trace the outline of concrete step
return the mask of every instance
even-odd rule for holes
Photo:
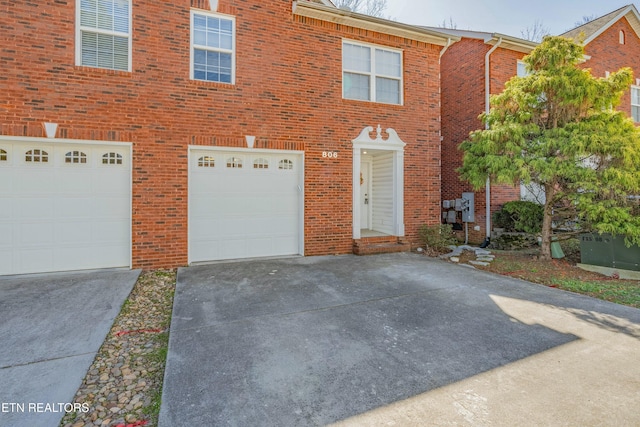
[[[383,236],[381,237],[375,237],[356,239],[353,243],[353,253],[357,255],[366,255],[387,253],[406,252],[410,251],[411,247],[410,243],[405,241],[401,238],[393,236]]]

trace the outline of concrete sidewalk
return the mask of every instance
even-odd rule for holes
[[[391,254],[375,256],[315,257],[216,264],[181,269],[178,275],[162,404],[160,425],[166,427],[179,425],[284,426],[322,425],[339,422],[343,425],[640,425],[637,403],[640,399],[640,310],[625,307],[412,254]]]
[[[117,270],[102,270],[89,272],[62,273],[0,277],[0,426],[23,427],[48,427],[57,426],[73,399],[88,369],[141,271]]]

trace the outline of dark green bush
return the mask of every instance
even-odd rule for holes
[[[500,211],[495,212],[492,216],[494,227],[504,228],[506,232],[513,232],[538,233],[542,230],[543,214],[544,209],[542,205],[528,201],[512,201],[504,204]]]

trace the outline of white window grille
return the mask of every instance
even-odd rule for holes
[[[293,161],[292,161],[288,159],[282,159],[284,160],[280,160],[279,163],[278,168],[281,170],[292,170],[293,168]]]
[[[115,165],[120,165],[124,162],[123,161],[122,155],[121,155],[117,153],[112,152],[108,153],[105,153],[102,157],[102,164]]]
[[[87,157],[85,153],[78,151],[70,151],[72,152],[67,152],[65,156],[65,163],[80,163],[85,164],[87,161]]]
[[[26,152],[25,159],[26,162],[35,162],[44,163],[48,162],[48,154],[46,151],[38,149],[34,149]]]
[[[234,168],[238,169],[243,167],[243,162],[241,158],[237,157],[232,157],[227,159],[227,168]]]
[[[343,98],[392,104],[402,104],[403,100],[402,88],[403,84],[402,52],[376,46],[343,41]]]
[[[216,14],[197,12],[192,11],[191,18],[191,78],[197,80],[234,84],[235,52],[235,22],[233,18]]]
[[[640,122],[640,86],[631,86],[631,111],[633,120],[637,123]]]
[[[268,169],[269,167],[269,162],[267,159],[263,158],[259,158],[253,161],[253,168],[256,169]]]
[[[198,159],[198,167],[215,167],[215,158],[211,156],[203,156]]]
[[[78,65],[117,70],[130,71],[131,41],[131,0],[77,0],[78,17],[77,28],[77,47]]]

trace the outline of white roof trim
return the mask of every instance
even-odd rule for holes
[[[635,6],[632,4],[622,10],[616,17],[612,19],[606,24],[584,41],[584,45],[588,44],[597,38],[622,18],[629,14],[631,12],[640,23],[640,15],[637,10]],[[630,23],[635,32],[638,37],[640,37],[635,27],[633,27],[633,23]]]
[[[293,11],[294,15],[303,16],[329,22],[352,27],[396,36],[408,39],[441,46],[445,46],[452,41],[459,41],[460,38],[443,33],[419,27],[348,11],[315,3],[303,1],[293,1]]]

